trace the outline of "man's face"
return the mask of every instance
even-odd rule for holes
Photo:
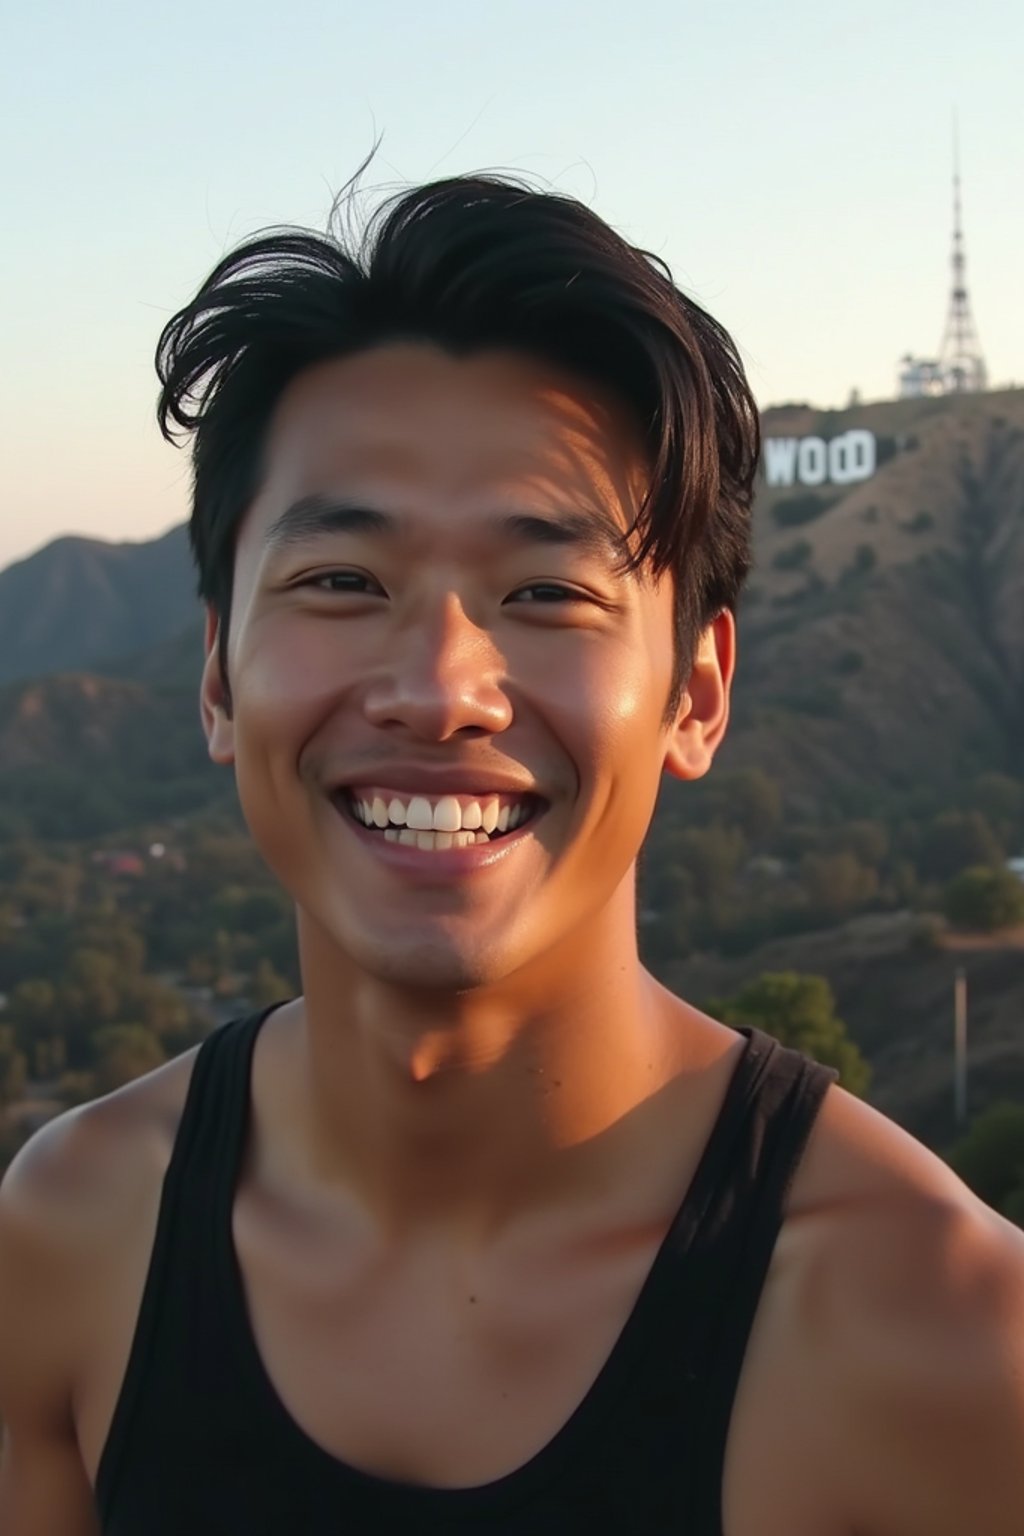
[[[672,673],[672,585],[616,571],[615,535],[629,526],[644,486],[642,455],[628,413],[580,383],[537,361],[499,352],[458,359],[430,346],[392,345],[314,367],[296,378],[280,400],[266,443],[263,483],[238,536],[228,657],[233,709],[225,713],[213,643],[204,676],[204,712],[214,757],[235,764],[242,808],[262,855],[320,933],[366,972],[399,984],[456,990],[498,982],[577,934],[631,877],[664,767],[683,737],[663,719]]]

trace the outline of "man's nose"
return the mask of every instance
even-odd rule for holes
[[[506,661],[490,633],[468,617],[457,594],[449,592],[426,611],[421,609],[390,636],[388,652],[370,678],[364,696],[367,719],[379,727],[401,727],[419,739],[438,741],[448,740],[459,732],[490,733],[503,731],[512,721],[512,708],[506,686]]]

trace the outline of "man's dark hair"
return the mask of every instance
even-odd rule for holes
[[[750,564],[750,511],[759,447],[758,414],[734,344],[722,326],[677,289],[663,261],[629,244],[580,202],[502,177],[449,178],[401,193],[381,205],[358,236],[345,232],[337,215],[327,236],[293,228],[263,232],[220,261],[197,294],[164,328],[157,350],[160,428],[168,439],[193,431],[194,490],[190,537],[199,572],[199,592],[219,616],[222,666],[226,660],[236,533],[259,484],[264,443],[272,411],[289,381],[311,365],[394,341],[423,340],[460,355],[495,349],[515,350],[549,361],[611,392],[633,411],[646,445],[651,480],[635,524],[628,568],[672,573],[675,583],[675,664],[669,714],[677,707],[702,629],[722,610],[734,608]]]

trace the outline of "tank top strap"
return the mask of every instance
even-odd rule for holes
[[[95,1494],[101,1516],[111,1504],[117,1479],[139,1422],[139,1409],[151,1371],[160,1374],[166,1362],[162,1340],[174,1338],[193,1353],[216,1347],[217,1321],[209,1304],[202,1304],[209,1291],[204,1276],[215,1248],[218,1222],[232,1207],[234,1176],[241,1156],[248,1118],[250,1067],[256,1036],[270,1008],[222,1025],[205,1038],[196,1055],[172,1151],[163,1181],[156,1229],[128,1363],[96,1475]]]
[[[689,1483],[695,1530],[719,1533],[724,1463],[731,1415],[749,1339],[778,1236],[784,1221],[790,1189],[821,1105],[839,1074],[784,1046],[757,1029],[744,1028],[748,1044],[734,1074],[715,1129],[669,1240],[689,1322],[685,1353],[688,1380],[700,1405],[688,1447]]]

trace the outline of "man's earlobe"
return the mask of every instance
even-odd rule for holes
[[[220,661],[219,622],[211,609],[207,611],[205,637],[205,658],[200,687],[200,706],[202,722],[211,759],[218,764],[231,765],[234,761],[234,734],[230,691]]]
[[[736,636],[734,615],[723,611],[704,632],[680,703],[665,759],[665,771],[682,780],[696,780],[707,773],[728,726],[731,687],[736,657]]]

